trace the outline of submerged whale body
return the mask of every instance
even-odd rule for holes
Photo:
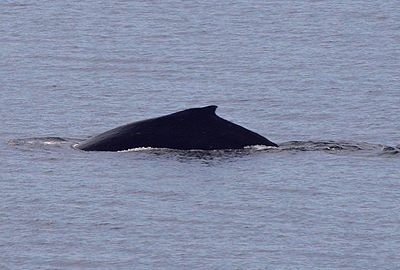
[[[75,148],[87,151],[119,151],[142,147],[162,148],[166,148],[186,150],[196,149],[203,150],[229,149],[241,149],[247,146],[256,145],[279,146],[258,134],[238,125],[221,118],[215,114],[217,106],[208,106],[201,108],[195,108],[189,109],[164,116],[136,122],[115,128],[100,134],[78,144]]]

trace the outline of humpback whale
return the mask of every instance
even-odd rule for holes
[[[87,151],[119,151],[142,147],[165,148],[188,150],[196,149],[201,150],[232,149],[241,149],[247,146],[257,145],[261,145],[278,147],[278,145],[270,141],[266,138],[252,131],[219,117],[215,112],[218,106],[212,105],[206,107],[189,109],[159,117],[140,121],[121,126],[105,132],[91,138],[76,145],[75,148]]]

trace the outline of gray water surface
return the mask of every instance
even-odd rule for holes
[[[400,105],[400,10],[396,1],[162,1],[58,1],[8,0],[0,3],[0,149],[1,153],[0,240],[0,269],[398,269],[400,241],[400,160],[399,155]],[[263,135],[282,147],[278,149],[247,149],[240,151],[178,151],[163,149],[145,149],[120,153],[86,152],[73,149],[72,144],[117,126],[190,108],[218,104],[217,115]]]

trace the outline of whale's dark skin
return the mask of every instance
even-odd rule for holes
[[[245,128],[221,118],[215,114],[217,106],[208,106],[201,108],[195,108],[189,109],[164,116],[136,122],[122,126],[116,128],[100,134],[78,144],[75,148],[87,151],[119,151],[142,147],[162,148],[166,148],[186,150],[196,149],[203,150],[228,149],[241,149],[247,146],[258,145],[272,146],[277,147],[278,145],[270,141],[266,138]]]

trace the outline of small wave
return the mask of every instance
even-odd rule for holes
[[[372,144],[363,142],[363,143],[348,142],[342,141],[290,141],[288,142],[282,143],[279,145],[281,150],[305,151],[349,151],[372,150],[378,150],[383,147],[380,145]]]
[[[249,149],[258,151],[270,149],[278,149],[278,148],[274,146],[258,145],[250,145],[252,146],[247,146],[243,149]]]
[[[399,146],[393,147],[388,146],[384,146],[382,149],[381,153],[379,153],[379,156],[388,157],[395,157],[400,156],[400,150]]]
[[[138,148],[134,148],[125,150],[116,151],[122,153],[127,152],[131,152],[146,151],[161,150],[164,148],[160,148],[146,147],[136,147]]]
[[[233,160],[236,158],[239,158],[250,155],[256,152],[262,152],[258,149],[266,149],[261,147],[256,149],[252,147],[247,148],[243,149],[228,149],[206,150],[193,149],[191,150],[185,150],[165,148],[140,147],[122,151],[118,151],[118,153],[131,153],[144,154],[154,156],[161,156],[168,159],[177,160],[181,162],[201,161],[204,162],[212,161]]]
[[[167,154],[182,156],[192,156],[196,157],[215,156],[224,156],[237,155],[241,156],[256,153],[269,152],[267,153],[288,152],[321,151],[335,154],[344,153],[363,153],[374,156],[392,157],[396,157],[400,156],[400,145],[395,146],[395,147],[378,144],[374,144],[363,142],[337,141],[287,141],[279,144],[279,147],[274,147],[262,145],[255,145],[246,147],[242,149],[202,150],[180,150],[164,148],[142,147],[119,151],[120,153],[137,152],[156,154],[160,155]],[[32,138],[13,139],[6,141],[6,144],[17,146],[28,146],[31,148],[39,148],[58,147],[64,145],[68,145],[75,149],[75,146],[83,140],[79,139],[75,139],[58,137],[34,137]]]
[[[18,145],[37,144],[44,144],[42,145],[66,143],[69,141],[66,139],[65,139],[58,137],[40,137],[38,138],[32,138],[16,139],[12,139],[7,141],[6,143],[12,145]]]
[[[13,139],[6,141],[6,144],[16,146],[28,146],[31,148],[38,148],[51,146],[55,146],[68,145],[75,144],[81,140],[75,139],[56,137],[34,137],[32,138],[27,138]]]
[[[375,144],[364,142],[333,141],[288,141],[290,142],[281,143],[279,149],[281,151],[321,151],[333,154],[352,154],[372,156],[389,157],[400,157],[400,150],[399,146],[393,147],[379,144]]]
[[[214,152],[219,151],[217,152],[226,151],[234,151],[253,150],[259,151],[262,150],[270,149],[274,149],[278,148],[273,146],[257,145],[250,145],[252,146],[247,146],[242,149],[226,149],[206,150],[197,149],[185,150],[180,150],[168,148],[163,148],[143,147],[139,147],[126,150],[116,151],[119,152],[128,152],[147,151],[155,151],[153,150],[159,151],[157,150],[165,151],[169,151],[173,150],[174,151],[178,151],[203,152]]]

